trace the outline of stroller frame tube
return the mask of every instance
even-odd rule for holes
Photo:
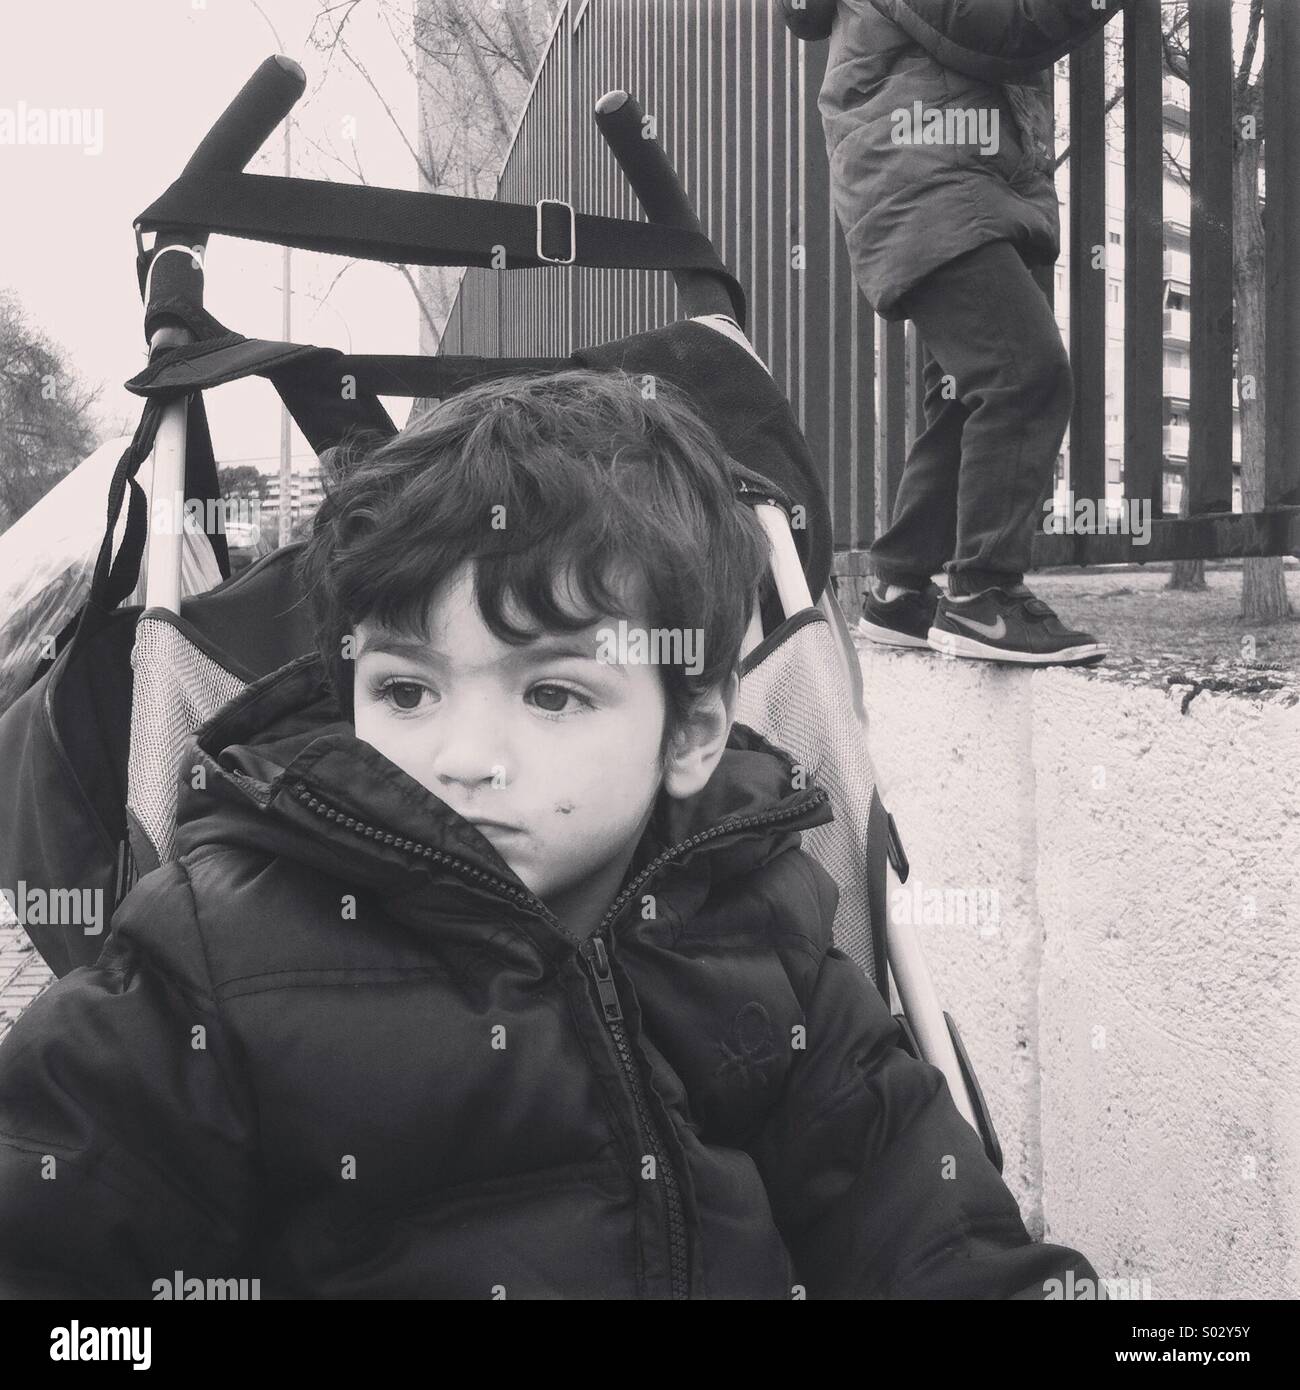
[[[179,495],[184,502],[189,396],[167,403],[163,409],[151,458],[150,509],[146,558],[145,604],[180,614],[182,551],[184,542],[183,507],[157,506],[157,499],[164,498],[170,504]],[[151,356],[161,347],[187,344],[193,336],[183,328],[164,326],[156,330],[151,339]],[[158,525],[159,517],[177,524]]]
[[[887,920],[886,935],[889,966],[903,1010],[912,1029],[923,1059],[943,1073],[958,1111],[983,1141],[983,1135],[921,945],[913,928]],[[838,602],[828,589],[819,605],[813,604],[785,511],[774,504],[759,503],[752,507],[768,533],[772,548],[771,565],[775,586],[786,618],[816,605],[825,612],[829,605],[838,613]],[[861,673],[855,652],[849,651],[857,677],[855,712],[861,708]],[[840,623],[830,623],[840,645],[849,638],[840,613]],[[862,738],[866,739],[866,727],[862,724]]]

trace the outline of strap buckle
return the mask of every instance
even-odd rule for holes
[[[549,199],[538,199],[536,206],[536,254],[539,260],[557,264],[573,264],[576,253],[576,221],[572,205],[563,200]],[[546,205],[564,208],[568,213],[569,222],[568,239],[569,254],[565,256],[548,256],[543,249],[543,213]]]

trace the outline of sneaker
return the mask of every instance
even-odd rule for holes
[[[1088,664],[1102,660],[1109,649],[1087,632],[1068,629],[1051,607],[1022,584],[990,588],[971,596],[959,597],[944,595],[938,605],[933,625],[928,630],[928,645],[945,655],[1028,665],[1069,665]]]
[[[924,590],[909,589],[889,600],[884,597],[886,584],[873,578],[867,585],[858,629],[865,637],[880,644],[903,648],[930,649],[928,635],[934,622],[938,603],[943,591],[931,581]]]

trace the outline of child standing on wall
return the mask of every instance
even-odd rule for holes
[[[882,318],[912,320],[928,352],[923,381],[925,422],[904,465],[889,525],[870,548],[872,571],[860,627],[871,639],[893,646],[933,648],[953,656],[1035,665],[1095,663],[1108,650],[1089,633],[1072,630],[1023,583],[1073,403],[1072,371],[1052,309],[1030,270],[1059,256],[1059,215],[1053,179],[1054,129],[1046,71],[1121,8],[1124,0],[987,0],[976,6],[945,0],[780,0],[790,27],[800,38],[831,38],[820,98],[835,202],[858,286]],[[931,579],[939,569],[947,571],[947,595]]]

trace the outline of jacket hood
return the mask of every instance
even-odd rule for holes
[[[409,895],[435,878],[445,882],[462,902],[488,903],[499,913],[502,895],[537,902],[488,840],[452,808],[357,735],[333,697],[320,656],[312,652],[253,683],[198,731],[180,777],[177,822],[177,854],[183,855],[206,843],[235,845],[280,855],[323,873],[378,890],[384,898]],[[813,784],[796,790],[792,757],[744,724],[733,724],[726,747],[707,785],[693,797],[678,800],[661,792],[628,874],[668,852],[678,871],[692,865],[714,882],[751,871],[792,844],[795,833],[833,819],[827,792]]]

